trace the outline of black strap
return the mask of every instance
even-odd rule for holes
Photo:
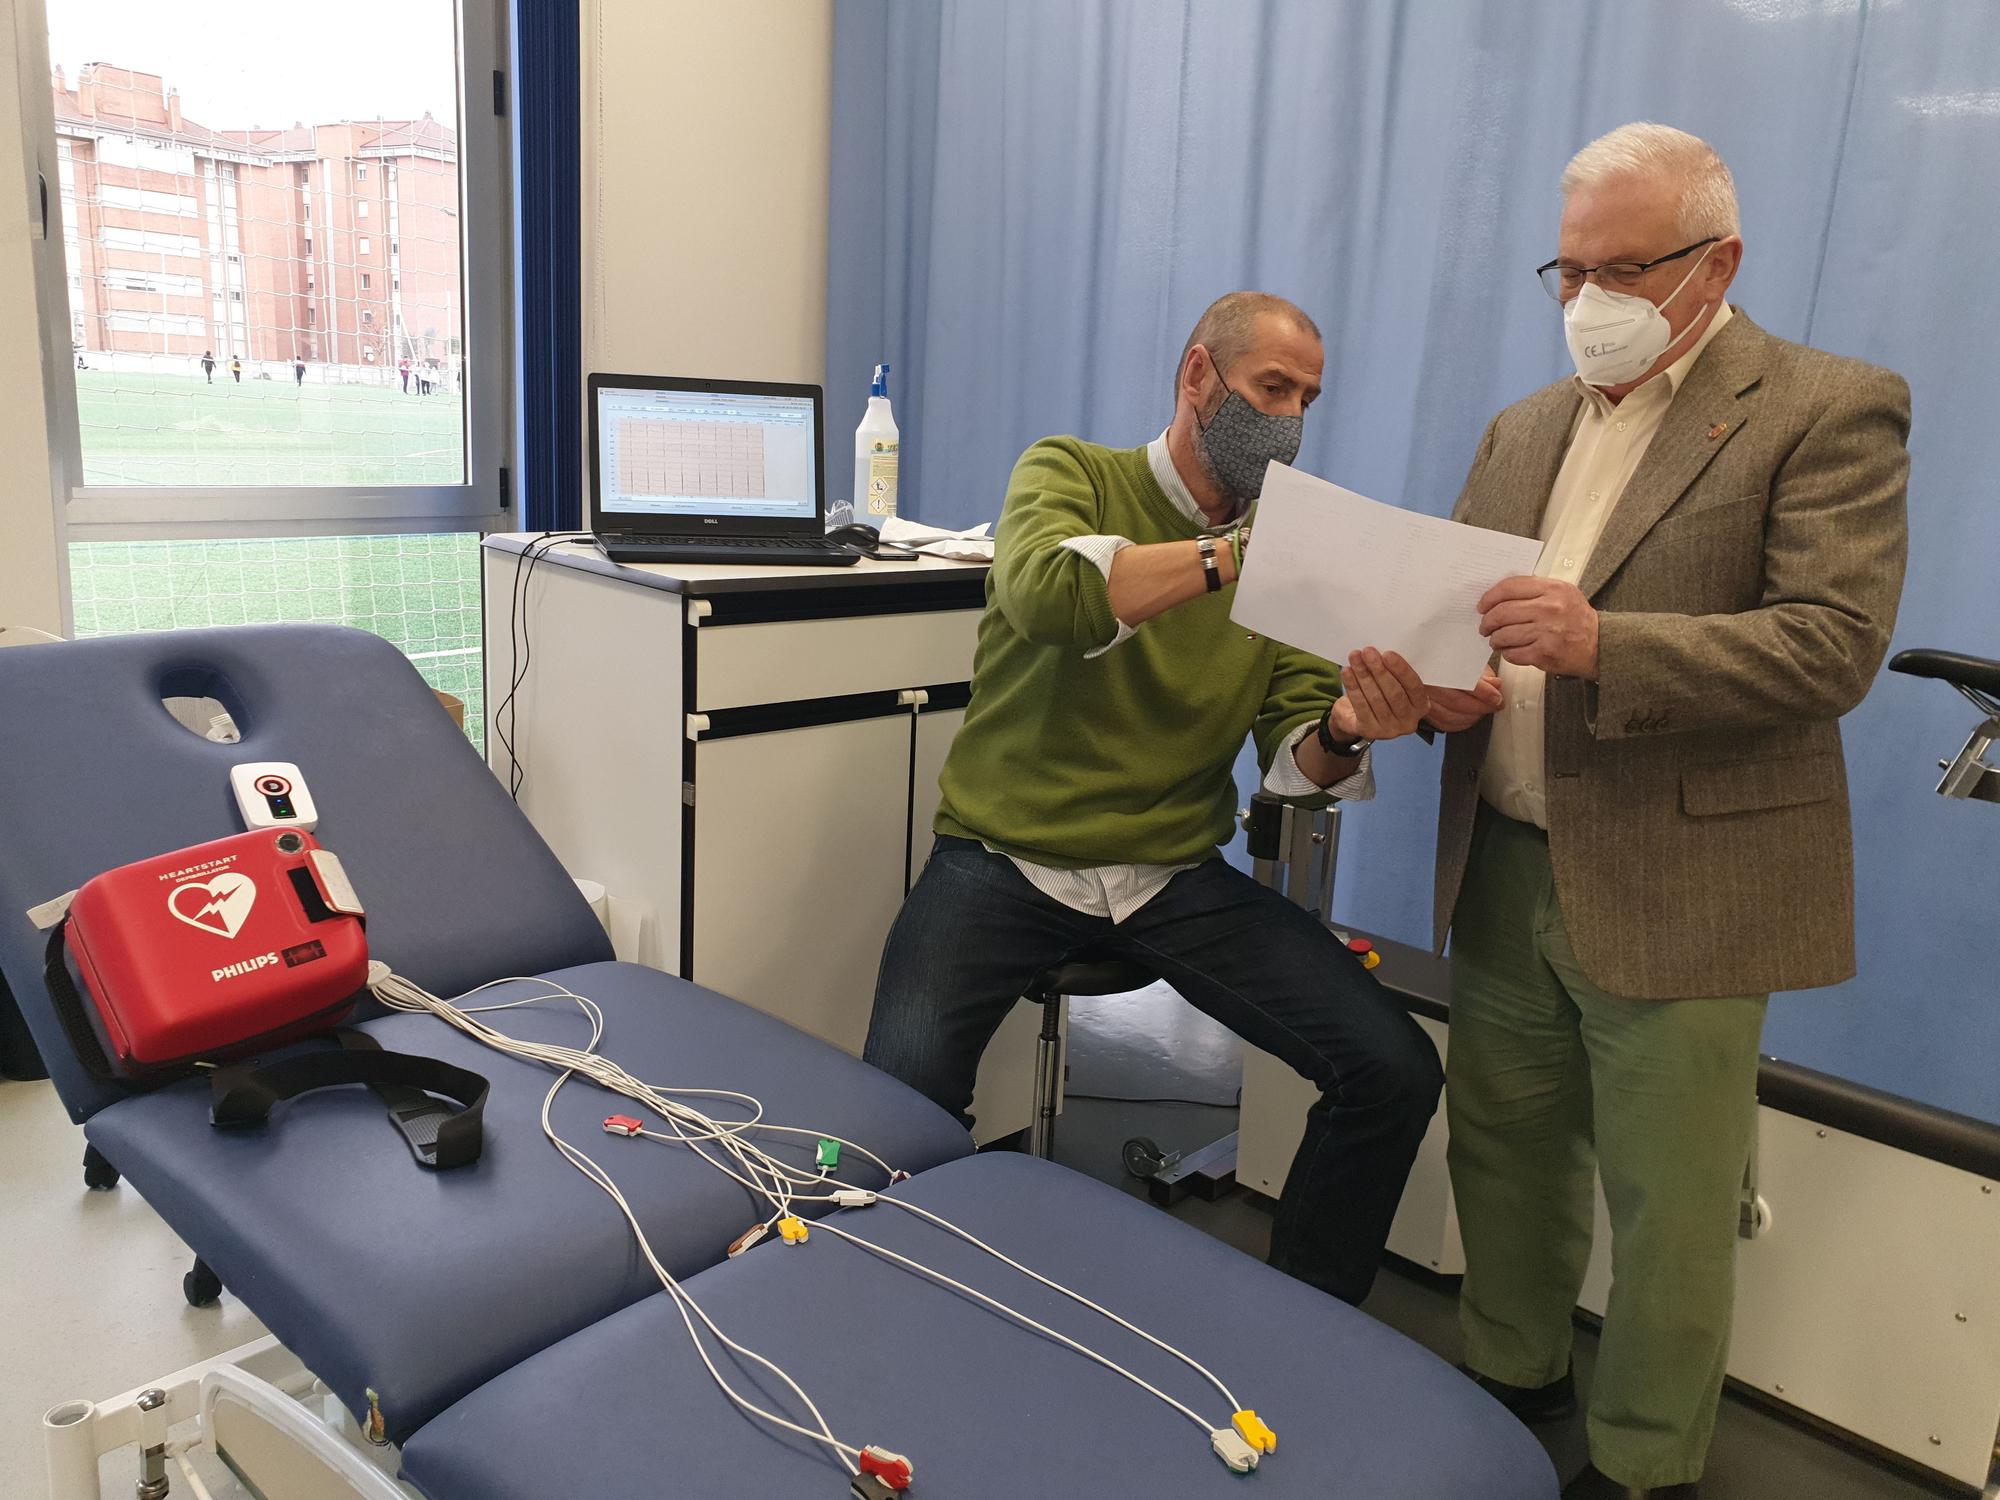
[[[88,1073],[99,1080],[118,1081],[84,1009],[84,1002],[70,974],[67,962],[65,936],[70,917],[66,914],[50,929],[45,949],[44,983],[55,1011],[78,1059]]]
[[[381,1098],[420,1166],[442,1170],[478,1161],[483,1145],[482,1115],[490,1085],[482,1076],[431,1057],[387,1051],[363,1032],[341,1031],[341,1049],[316,1049],[263,1065],[220,1068],[212,1076],[211,1123],[219,1128],[239,1128],[265,1123],[274,1104],[325,1087],[367,1083]],[[444,1095],[463,1107],[449,1110],[430,1095]]]
[[[453,1069],[476,1082],[480,1090],[477,1100],[470,1102],[455,1094],[473,1116],[469,1153],[460,1160],[436,1162],[439,1136],[448,1129],[464,1130],[451,1124],[463,1115],[450,1109],[431,1095],[448,1091],[427,1082],[414,1086],[402,1082],[374,1080],[368,1086],[387,1109],[392,1123],[402,1133],[420,1164],[448,1167],[477,1160],[482,1150],[481,1123],[487,1081],[479,1074]],[[344,1049],[391,1056],[370,1033],[344,1027],[334,1034]],[[450,1148],[455,1154],[469,1149],[456,1143]]]

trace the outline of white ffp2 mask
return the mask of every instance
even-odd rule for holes
[[[1565,338],[1580,378],[1590,385],[1600,387],[1618,385],[1637,379],[1676,341],[1661,309],[1683,289],[1709,253],[1706,249],[1672,292],[1659,306],[1637,295],[1607,291],[1594,282],[1587,282],[1564,308]]]

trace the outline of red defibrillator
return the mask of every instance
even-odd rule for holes
[[[51,933],[45,974],[79,1051],[91,1062],[86,1042],[93,1036],[109,1075],[128,1080],[152,1077],[204,1061],[227,1060],[332,1029],[348,1016],[366,983],[368,960],[362,910],[336,856],[297,829],[251,831],[120,867],[94,877],[73,894],[64,923]],[[82,995],[69,983],[65,953],[81,982]]]

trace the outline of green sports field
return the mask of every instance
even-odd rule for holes
[[[468,733],[483,746],[480,593],[476,534],[78,543],[70,548],[75,631],[77,636],[241,623],[332,622],[374,631],[407,653],[430,684],[465,701]],[[77,372],[86,479],[89,484],[220,485],[455,483],[461,479],[458,396],[405,397],[391,390],[246,380],[239,388],[220,370],[216,384],[145,374]]]
[[[188,376],[83,369],[76,372],[85,484],[94,485],[370,485],[462,483],[464,476],[461,399],[454,390],[422,396],[391,386],[324,384],[310,365],[304,386],[296,385],[288,368],[260,380],[248,369],[240,385],[219,365],[211,385],[198,372]]]

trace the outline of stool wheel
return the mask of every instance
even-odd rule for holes
[[[1165,1152],[1151,1137],[1139,1136],[1127,1140],[1123,1148],[1123,1160],[1127,1173],[1138,1178],[1149,1178],[1180,1161],[1181,1152]]]
[[[87,1146],[83,1161],[83,1176],[86,1187],[93,1191],[107,1191],[117,1187],[121,1175],[117,1168],[93,1146]]]
[[[218,1276],[201,1259],[196,1259],[192,1267],[183,1277],[183,1291],[185,1299],[190,1306],[198,1308],[212,1306],[219,1301],[223,1291],[223,1286]]]

